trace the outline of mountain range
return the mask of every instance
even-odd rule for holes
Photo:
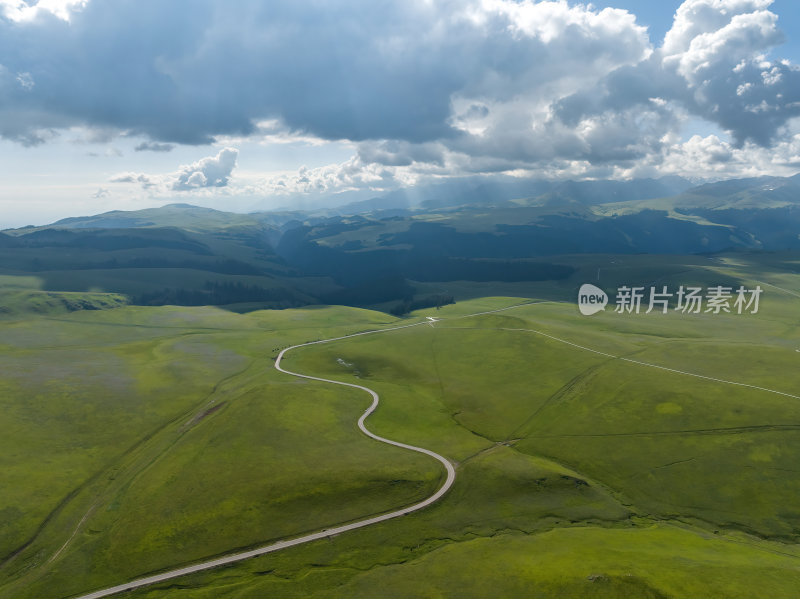
[[[574,270],[574,255],[619,254],[707,254],[725,251],[800,250],[800,175],[730,180],[696,186],[678,177],[624,181],[553,182],[504,178],[490,181],[466,179],[395,192],[334,208],[312,211],[291,210],[240,214],[182,204],[132,211],[114,211],[92,216],[68,218],[43,227],[26,227],[0,232],[0,275],[37,277],[43,290],[80,292],[91,290],[126,294],[134,304],[213,304],[279,308],[314,303],[334,303],[371,306],[394,302],[441,303],[443,297],[419,298],[419,284],[452,281],[534,281],[566,279]]]

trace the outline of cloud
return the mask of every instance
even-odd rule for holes
[[[169,152],[173,150],[175,146],[171,144],[167,144],[154,142],[143,142],[139,144],[133,149],[137,152],[145,151],[158,152]]]
[[[665,148],[660,156],[653,158],[652,163],[659,174],[681,174],[688,177],[710,179],[718,179],[759,176],[767,173],[786,176],[796,174],[800,166],[800,135],[793,135],[768,148],[749,142],[741,146],[724,141],[713,135],[703,137],[696,135],[684,142],[676,143]],[[636,177],[641,171],[630,173]]]
[[[29,91],[33,89],[35,85],[35,83],[30,73],[24,72],[17,74],[16,80],[19,84],[24,90]]]
[[[176,180],[171,187],[175,190],[186,190],[204,187],[223,187],[227,185],[232,172],[236,164],[238,149],[224,148],[214,157],[208,157],[181,168]]]
[[[145,189],[153,188],[157,185],[157,181],[153,177],[139,173],[127,172],[129,173],[122,173],[112,176],[108,181],[112,183],[139,183]]]
[[[236,165],[239,150],[227,147],[220,150],[215,156],[203,158],[191,164],[182,166],[176,172],[160,175],[154,175],[132,172],[120,173],[111,177],[108,182],[115,183],[139,184],[144,189],[156,193],[166,193],[170,191],[189,191],[204,188],[220,188],[228,185],[232,172]]]
[[[33,146],[68,127],[144,136],[136,151],[166,152],[176,144],[232,144],[250,138],[269,143],[351,141],[356,149],[351,161],[287,175],[263,185],[281,189],[369,188],[430,177],[486,172],[538,173],[548,176],[592,176],[691,166],[683,157],[706,153],[703,163],[719,169],[720,144],[735,158],[790,142],[795,132],[793,118],[800,115],[800,69],[789,62],[764,58],[783,39],[769,0],[685,0],[664,40],[652,40],[630,12],[563,0],[419,0],[301,4],[289,1],[141,0],[39,2],[35,11],[19,0],[0,0],[6,19],[0,18],[0,136]],[[135,175],[131,182],[163,190],[184,191],[227,187],[238,155],[228,149],[167,175]],[[715,124],[720,136],[690,145],[678,133],[693,118]]]
[[[341,163],[312,168],[303,166],[296,170],[271,174],[245,183],[235,191],[252,197],[279,196],[312,196],[321,197],[351,191],[365,191],[380,192],[395,189],[399,186],[413,184],[420,180],[420,175],[413,169],[402,167],[392,167],[374,162],[366,162],[357,155]]]
[[[632,14],[609,9],[598,13],[560,2],[467,1],[417,1],[322,3],[311,9],[287,0],[265,3],[253,0],[224,3],[207,0],[177,0],[168,3],[152,0],[119,0],[113,3],[92,1],[70,15],[70,21],[39,17],[23,24],[0,20],[0,53],[13,71],[30,73],[37,86],[23,96],[19,90],[6,98],[30,127],[37,126],[35,114],[21,110],[33,108],[71,125],[110,126],[168,143],[204,144],[219,135],[253,135],[260,120],[278,119],[290,130],[304,132],[322,139],[432,141],[458,133],[450,123],[453,99],[487,96],[503,102],[522,94],[544,103],[551,94],[574,89],[616,67],[638,61],[649,52],[645,29],[636,25]]]
[[[396,140],[377,142],[366,142],[359,144],[357,152],[358,158],[364,163],[373,163],[390,166],[407,166],[417,163],[435,164],[441,166],[443,162],[444,147],[440,144],[434,143],[412,144],[408,142]]]
[[[35,2],[28,2],[24,0],[0,0],[0,15],[13,22],[26,22],[48,16],[53,16],[64,21],[69,21],[73,12],[81,9],[89,0],[39,0]]]
[[[631,110],[647,110],[653,97],[672,104],[668,111],[679,117],[680,110],[707,120],[730,132],[739,147],[749,141],[767,147],[782,133],[782,128],[794,117],[800,115],[800,69],[787,61],[767,61],[763,54],[782,41],[776,15],[766,10],[773,0],[687,0],[678,8],[672,29],[667,33],[663,45],[648,59],[636,65],[623,67],[609,74],[594,86],[560,100],[556,106],[556,115],[565,123],[574,124],[584,119]],[[662,129],[663,134],[675,129],[675,123],[665,118]]]

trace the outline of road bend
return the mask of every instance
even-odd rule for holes
[[[365,386],[297,373],[284,369],[280,364],[287,352],[303,347],[347,339],[359,336],[376,334],[428,324],[428,320],[408,325],[362,332],[334,338],[303,343],[283,349],[276,358],[275,368],[281,372],[296,377],[359,389],[369,394],[372,398],[372,403],[358,420],[358,427],[367,436],[377,441],[427,455],[439,461],[446,469],[446,479],[435,493],[421,502],[393,511],[350,523],[321,530],[317,532],[287,539],[249,550],[228,555],[137,579],[76,597],[76,599],[97,599],[163,582],[168,580],[238,562],[372,525],[402,516],[425,508],[437,501],[451,488],[455,480],[455,469],[449,460],[434,451],[388,439],[375,434],[366,428],[365,421],[379,406],[379,396],[377,392]]]

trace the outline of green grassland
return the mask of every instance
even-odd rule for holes
[[[211,308],[127,308],[4,322],[2,340],[4,422],[2,508],[3,572],[14,581],[2,596],[60,596],[136,574],[168,564],[313,529],[406,504],[428,495],[440,476],[433,463],[395,448],[376,446],[356,431],[353,423],[367,403],[364,398],[288,380],[272,369],[271,355],[278,346],[323,335],[342,334],[394,318],[355,309],[300,310],[243,317]],[[59,548],[78,529],[81,534],[60,553]],[[316,442],[302,450],[309,436]]]
[[[102,310],[123,306],[128,303],[128,298],[120,294],[96,292],[87,292],[75,293],[67,291],[45,291],[41,289],[43,283],[42,278],[31,276],[16,276],[0,275],[0,318],[16,317],[33,314],[48,314],[65,313],[80,310]]]
[[[440,322],[293,350],[283,364],[290,370],[369,386],[379,392],[383,403],[367,424],[376,434],[436,450],[457,464],[457,483],[441,501],[422,512],[214,571],[189,576],[125,595],[150,598],[363,597],[794,597],[800,584],[800,471],[800,390],[797,256],[786,253],[706,257],[596,256],[584,261],[569,280],[517,285],[518,297],[487,297],[491,284],[445,284],[474,299],[396,319],[380,312],[333,306],[239,314],[212,308],[132,307],[4,319],[0,341],[2,421],[0,507],[0,597],[63,598],[173,566],[380,513],[428,496],[444,477],[434,460],[373,442],[359,434],[354,423],[370,401],[364,392],[293,378],[273,370],[271,358],[288,345],[438,317]],[[612,308],[592,317],[581,317],[572,299],[580,282],[595,282],[609,291],[622,284],[651,284],[739,284],[765,286],[759,314],[615,314]],[[527,302],[537,301],[499,312],[470,316]]]

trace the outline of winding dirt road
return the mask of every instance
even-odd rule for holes
[[[283,368],[281,362],[287,352],[303,347],[337,341],[359,336],[376,334],[424,325],[431,325],[438,320],[427,319],[420,322],[396,327],[368,331],[295,345],[282,350],[276,358],[275,368],[281,372],[296,377],[355,388],[367,392],[374,400],[358,421],[358,426],[364,434],[380,442],[428,455],[439,461],[445,468],[447,475],[446,480],[435,493],[423,501],[398,510],[294,538],[284,540],[250,550],[225,556],[142,578],[80,596],[74,599],[96,599],[162,582],[167,580],[233,563],[375,524],[405,515],[424,508],[439,500],[451,487],[455,480],[455,469],[447,459],[433,451],[380,437],[367,429],[364,423],[367,417],[374,412],[379,403],[378,393],[364,386],[292,372]],[[535,329],[502,327],[493,330],[517,331],[537,334],[579,349],[626,362],[726,384],[740,386],[799,399],[800,397],[784,392],[758,386],[670,368],[663,366],[614,355],[566,340]],[[487,314],[491,314],[533,304],[554,303],[546,301],[530,301],[498,309],[442,319],[452,321]]]
[[[441,498],[451,487],[455,480],[455,470],[452,464],[444,457],[430,450],[380,437],[367,429],[364,423],[367,417],[374,412],[379,403],[379,394],[365,386],[297,373],[284,369],[281,365],[281,361],[287,352],[305,346],[327,343],[364,335],[376,334],[428,324],[427,320],[417,323],[396,327],[363,332],[334,338],[295,345],[282,350],[276,359],[275,368],[283,373],[297,377],[360,389],[373,397],[373,402],[358,420],[358,426],[364,434],[380,442],[428,455],[439,461],[444,467],[447,473],[446,480],[435,493],[423,501],[398,510],[298,537],[281,541],[250,550],[229,555],[142,578],[80,596],[75,599],[97,599],[166,581],[175,578],[252,558],[371,525],[402,516],[429,506]]]

